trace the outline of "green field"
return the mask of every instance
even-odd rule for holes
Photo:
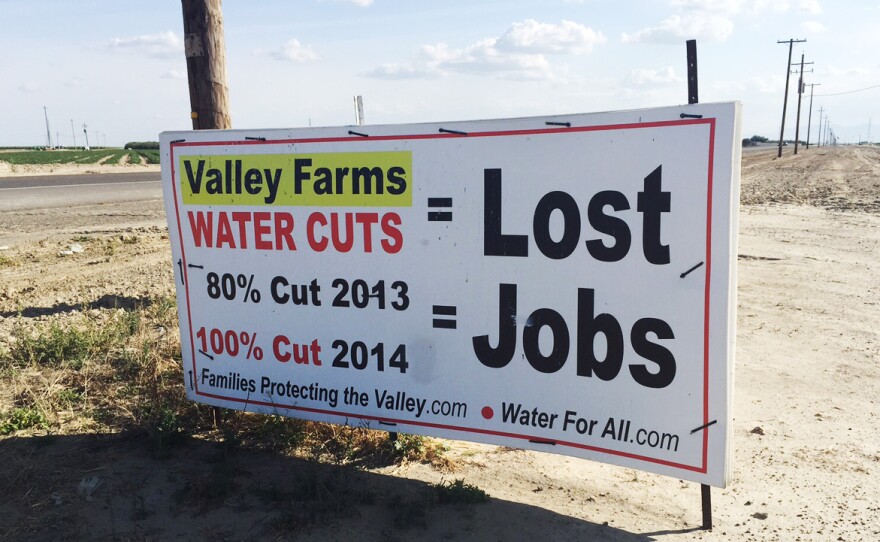
[[[99,150],[25,150],[0,153],[0,160],[16,165],[35,164],[94,164],[100,161],[109,164],[117,164],[123,156],[129,155],[129,163],[139,164],[142,156],[148,164],[159,164],[159,151],[153,150],[97,149]]]

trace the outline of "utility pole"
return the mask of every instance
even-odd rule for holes
[[[361,94],[354,97],[355,117],[356,121],[356,125],[360,126],[364,124],[364,113],[363,100]]]
[[[822,134],[823,122],[823,111],[824,111],[823,107],[820,107],[819,111],[820,115],[819,126],[817,138],[817,147],[821,147]]]
[[[47,141],[47,146],[50,150],[52,147],[52,142],[50,128],[48,119],[47,110],[46,106],[44,106],[44,113],[46,125]]]
[[[816,86],[821,86],[821,84],[814,84],[809,85],[811,89],[810,102],[808,118],[808,130],[807,135],[806,148],[809,149],[810,141],[811,124],[811,120],[813,97],[813,88]],[[821,113],[820,115],[820,126],[821,124]]]
[[[799,72],[798,93],[798,102],[796,124],[795,144],[794,151],[795,156],[798,152],[799,140],[799,132],[800,116],[802,96],[805,89],[805,86],[803,80],[804,54],[802,53]],[[811,61],[805,64],[813,64]]]
[[[76,147],[75,132],[74,126],[73,119],[69,119],[71,120],[71,128],[73,140],[73,148],[75,148]]]
[[[778,44],[787,43],[789,44],[789,49],[788,60],[786,66],[786,80],[784,100],[778,150],[778,157],[782,157],[782,149],[784,138],[785,117],[786,115],[787,102],[789,87],[790,71],[793,43],[797,43],[806,42],[805,38],[801,40],[789,39],[791,40],[779,41],[777,42]]]
[[[83,125],[83,130],[85,137],[85,145],[84,150],[89,152],[90,148],[88,140],[87,126],[84,122]]]
[[[228,109],[228,91],[225,68],[225,48],[221,6],[221,0],[182,0],[185,51],[188,75],[192,125],[194,130],[207,129],[231,129],[231,121]]]
[[[229,109],[225,62],[225,47],[221,0],[182,0],[185,54],[186,58],[193,130],[212,129],[228,129],[232,127]],[[222,421],[221,410],[217,407],[212,407],[214,426],[219,427]]]

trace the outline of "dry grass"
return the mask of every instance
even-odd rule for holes
[[[8,349],[0,353],[0,374],[5,392],[12,397],[10,408],[0,411],[0,434],[23,436],[132,432],[149,434],[156,456],[167,456],[184,436],[221,441],[228,447],[244,447],[271,450],[303,458],[334,463],[370,466],[411,461],[430,463],[451,472],[453,466],[443,458],[443,447],[435,440],[413,435],[401,435],[392,440],[386,432],[358,426],[325,424],[221,409],[218,420],[211,408],[185,399],[176,306],[173,298],[157,298],[130,309],[91,310],[37,323],[20,318],[14,327]]]

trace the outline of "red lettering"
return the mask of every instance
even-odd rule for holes
[[[282,352],[281,345],[290,346],[289,340],[283,335],[279,335],[274,338],[273,343],[273,353],[278,361],[284,363],[289,361],[291,357],[286,351]]]
[[[193,237],[196,247],[201,247],[203,242],[206,246],[211,247],[213,243],[213,213],[209,212],[205,213],[198,211],[195,213],[188,211],[187,213]]]
[[[235,241],[227,213],[223,212],[218,212],[218,222],[216,244],[216,248],[222,248],[224,243],[229,245],[229,248],[236,248]]]
[[[263,238],[271,233],[271,226],[263,223],[270,218],[270,213],[266,212],[257,212],[253,214],[254,234],[255,238],[254,243],[255,248],[261,250],[271,250],[273,247],[272,242]]]
[[[400,216],[395,212],[383,214],[381,222],[381,229],[387,238],[381,241],[381,246],[386,253],[393,254],[399,253],[403,245],[403,237],[401,231],[396,227],[402,224]]]
[[[357,222],[363,225],[363,230],[364,252],[368,253],[372,252],[372,225],[378,223],[379,219],[378,213],[356,213],[355,217]]]
[[[239,248],[243,249],[247,249],[247,223],[252,220],[251,213],[247,212],[232,212],[232,220],[237,223],[239,227]]]
[[[345,218],[346,240],[342,241],[340,238],[339,213],[331,213],[331,234],[334,247],[338,252],[347,253],[352,249],[354,242],[354,226],[351,213],[345,213]]]
[[[325,235],[318,238],[315,230],[315,226],[318,225],[326,227],[328,223],[326,218],[322,213],[316,212],[310,215],[307,221],[307,237],[310,247],[316,252],[322,252],[327,249],[328,241]]]
[[[292,214],[285,212],[280,212],[274,214],[275,240],[275,249],[282,249],[282,239],[289,250],[295,251],[296,247],[292,233],[294,226],[294,218]]]

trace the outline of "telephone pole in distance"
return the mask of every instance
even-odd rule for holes
[[[796,43],[806,42],[806,39],[801,39],[799,40],[793,39],[781,40],[777,41],[778,44],[787,43],[789,44],[789,49],[788,60],[786,64],[786,80],[782,119],[778,149],[778,157],[782,157],[782,149],[784,137],[784,131],[789,85],[791,60],[793,44]]]

